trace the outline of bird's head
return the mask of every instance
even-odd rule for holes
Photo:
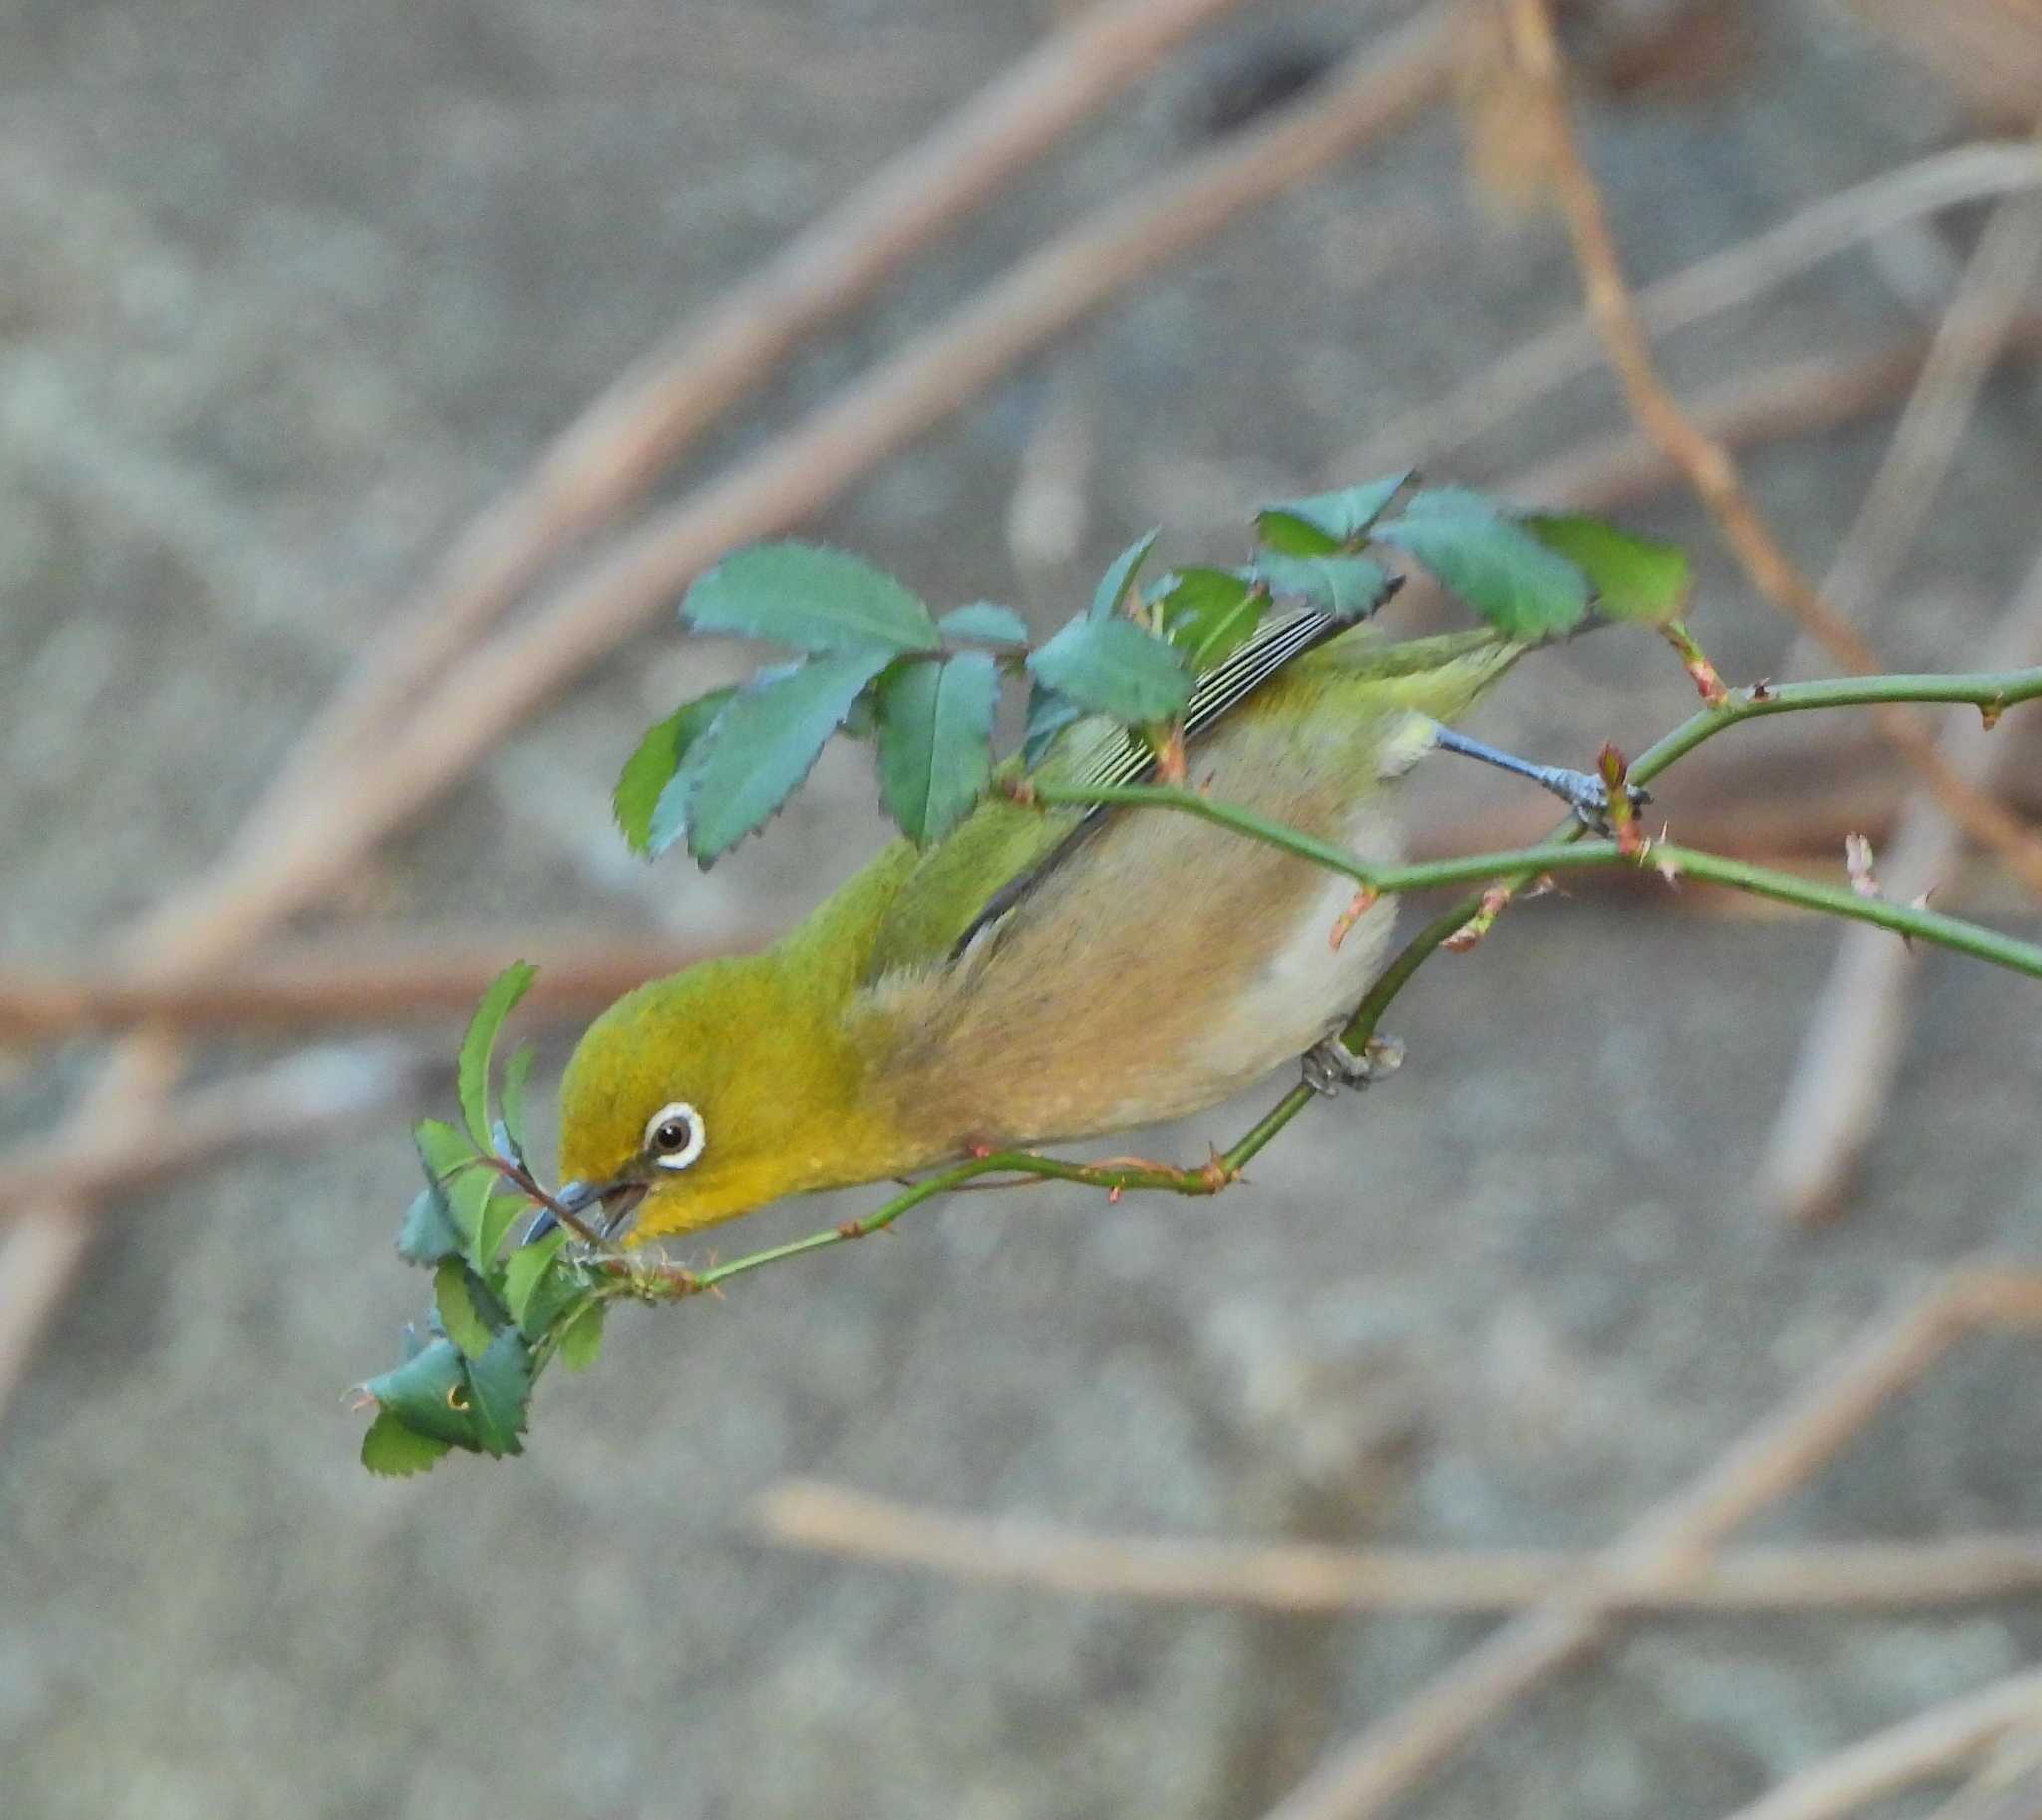
[[[692,1230],[750,1211],[789,1193],[885,1174],[884,1144],[858,1103],[862,1070],[852,1045],[775,954],[705,962],[637,989],[610,1007],[584,1032],[561,1081],[560,1166],[564,1198],[606,1232],[619,1230],[635,1213],[634,1239]]]

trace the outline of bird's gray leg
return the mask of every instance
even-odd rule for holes
[[[1535,764],[1470,738],[1442,725],[1436,731],[1435,744],[1439,750],[1457,753],[1531,780],[1560,798],[1586,826],[1600,833],[1607,833],[1608,788],[1599,776],[1577,770]],[[1625,786],[1634,809],[1650,802],[1649,793],[1637,787]]]
[[[1300,1059],[1304,1082],[1317,1094],[1331,1098],[1345,1088],[1362,1089],[1398,1070],[1404,1060],[1404,1047],[1395,1037],[1373,1037],[1360,1055],[1353,1053],[1336,1033],[1323,1039]]]

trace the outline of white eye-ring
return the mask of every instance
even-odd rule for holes
[[[656,1167],[670,1171],[685,1170],[699,1158],[705,1148],[706,1132],[702,1118],[690,1104],[678,1101],[669,1103],[652,1116],[645,1129],[644,1150]]]

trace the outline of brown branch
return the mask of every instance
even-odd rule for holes
[[[1928,355],[1879,466],[1834,555],[1821,592],[1845,614],[1858,613],[1891,587],[1946,475],[1973,414],[1981,386],[2016,320],[2042,257],[2042,201],[2013,196],[1996,204],[1934,335]],[[1788,674],[1800,673],[1804,652],[1784,666]]]
[[[541,969],[524,1007],[526,1014],[562,1018],[599,1008],[633,986],[710,956],[707,951],[666,940],[619,935],[596,941],[530,931],[484,941],[429,943],[401,940],[304,941],[268,951],[231,970],[154,976],[133,967],[77,975],[48,970],[0,970],[0,1046],[49,1041],[155,1023],[190,1033],[378,1025],[465,1016],[508,959],[524,958]]]
[[[204,1087],[171,1101],[152,1100],[136,1118],[110,1129],[26,1147],[0,1161],[0,1219],[11,1218],[39,1205],[95,1202],[136,1189],[153,1189],[228,1156],[256,1148],[297,1149],[411,1102],[446,1065],[394,1043],[375,1042],[303,1052],[249,1076]]]
[[[1757,1174],[1756,1194],[1774,1215],[1805,1222],[1837,1213],[1863,1151],[1873,1138],[1898,1068],[1907,1026],[1907,999],[1915,958],[1899,940],[1863,940],[1857,930],[1845,932],[1809,1025]],[[1961,857],[1958,832],[1924,791],[1907,801],[1878,871],[1883,891],[1899,902],[1943,885]],[[1990,731],[1969,711],[1951,716],[1942,735],[1941,752],[1951,768],[1981,788],[1993,789],[2026,753],[2002,733]],[[2015,666],[2042,661],[2042,558],[2038,560],[2009,609],[1992,647],[1991,663]]]
[[[1599,188],[1579,148],[1564,91],[1560,53],[1544,0],[1507,0],[1507,15],[1519,61],[1544,114],[1553,181],[1580,267],[1587,309],[1638,422],[1683,472],[1758,591],[1815,636],[1837,661],[1858,674],[1875,674],[1882,666],[1875,651],[1852,623],[1818,592],[1789,556],[1744,487],[1733,456],[1692,422],[1660,375],[1627,282]],[[1872,716],[1969,835],[1993,849],[2037,896],[2042,896],[2042,837],[1947,765],[1921,718],[1906,708],[1880,707]]]
[[[849,311],[1198,28],[1239,0],[1118,0],[1073,18],[787,244],[771,261],[672,331],[662,344],[630,367],[559,436],[525,477],[489,505],[455,541],[424,589],[384,629],[321,718],[281,769],[244,831],[242,845],[259,849],[295,821],[339,759],[387,726],[565,549],[632,504],[730,407],[783,370],[788,352],[817,327]]]
[[[1355,1611],[1506,1612],[1546,1601],[1592,1574],[1590,1557],[1553,1550],[1452,1552],[1101,1535],[1046,1523],[962,1516],[826,1484],[796,1480],[772,1487],[754,1505],[754,1518],[770,1541],[855,1560],[915,1568],[963,1580],[1040,1588],[1062,1593],[1305,1613]],[[2031,1593],[2042,1587],[2042,1536],[1974,1536],[1913,1545],[1843,1543],[1745,1551],[1658,1579],[1638,1578],[1611,1592],[1611,1611],[1798,1611],[1938,1606]]]
[[[2030,144],[1983,144],[1961,147],[1903,166],[1814,203],[1748,240],[1713,254],[1651,285],[1637,297],[1643,325],[1653,335],[1667,334],[1759,297],[1838,253],[1923,215],[1987,197],[2042,187],[2042,150]],[[1603,356],[1593,324],[1578,315],[1531,338],[1452,391],[1390,419],[1334,464],[1337,474],[1368,473],[1453,454],[1569,383],[1595,370]]]
[[[1507,1624],[1412,1698],[1335,1752],[1270,1813],[1269,1820],[1359,1820],[1381,1813],[1525,1691],[1599,1645],[1610,1633],[1616,1590],[1644,1579],[1662,1582],[1700,1573],[1724,1536],[1768,1503],[1807,1479],[1891,1399],[1925,1373],[1957,1339],[1979,1326],[2042,1324],[2042,1272],[1979,1266],[1955,1270],[1893,1319],[1880,1321],[1828,1370],[1725,1453],[1689,1487],[1639,1520],[1566,1593]]]
[[[2014,1729],[2042,1722],[2042,1669],[2031,1669],[2007,1677],[1880,1732],[1811,1767],[1732,1816],[1730,1820],[1834,1820],[1889,1793],[1958,1769]]]
[[[1446,90],[1454,38],[1446,16],[1432,11],[1351,57],[1261,131],[1231,139],[1149,186],[1083,220],[781,438],[647,525],[545,603],[530,622],[497,636],[424,700],[406,726],[360,760],[345,795],[238,860],[175,910],[170,945],[196,940],[209,957],[227,951],[342,879],[383,832],[415,813],[500,737],[670,602],[692,577],[731,546],[784,530],[982,391],[1026,354],[1160,266],[1207,239],[1234,218],[1409,119]]]
[[[1215,149],[1165,181],[1090,218],[749,461],[651,525],[560,594],[527,628],[499,637],[449,675],[412,714],[409,731],[354,750],[280,827],[258,810],[217,868],[152,913],[130,947],[139,965],[160,976],[202,971],[230,960],[344,877],[376,841],[463,775],[501,731],[541,704],[671,598],[680,583],[732,544],[783,529],[842,490],[884,456],[960,407],[1036,346],[1167,259],[1195,246],[1239,213],[1412,116],[1445,89],[1453,38],[1444,14],[1431,13],[1361,52],[1264,129]],[[81,1203],[48,1202],[17,1224],[0,1250],[0,1402],[4,1405],[43,1325],[85,1255],[92,1215]],[[160,1097],[180,1066],[173,1042],[148,1029],[128,1042],[73,1114],[71,1136],[129,1116],[136,1100]]]
[[[1717,387],[1694,401],[1688,409],[1706,435],[1730,448],[1743,449],[1812,436],[1853,422],[1905,397],[1921,373],[1932,342],[1926,334],[1843,360],[1826,355],[1785,363]],[[1640,501],[1684,480],[1681,469],[1648,437],[1632,427],[1591,442],[1517,475],[1497,488],[1506,497],[1603,512]],[[2042,353],[2042,314],[2030,314],[2015,321],[1993,351],[2001,358],[2032,358]]]

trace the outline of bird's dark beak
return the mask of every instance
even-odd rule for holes
[[[635,1178],[621,1177],[606,1183],[570,1182],[562,1185],[552,1199],[567,1213],[586,1217],[585,1223],[605,1241],[617,1235],[628,1222],[647,1192],[649,1184]],[[552,1208],[542,1208],[527,1230],[521,1243],[528,1245],[544,1239],[561,1224]]]

